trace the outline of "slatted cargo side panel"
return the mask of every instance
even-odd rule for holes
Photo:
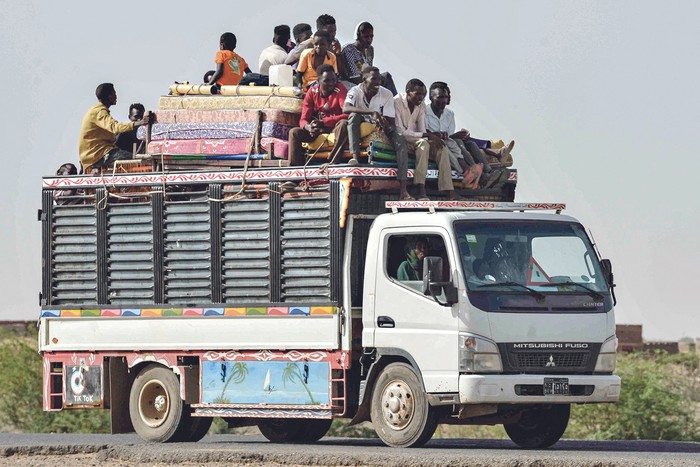
[[[282,198],[281,242],[282,246],[281,258],[282,268],[282,302],[328,302],[331,298],[331,243],[330,234],[331,224],[330,193],[326,191],[309,193],[305,196]]]
[[[53,205],[52,217],[53,221],[51,232],[52,239],[52,261],[53,267],[51,275],[51,305],[93,305],[97,303],[97,232],[96,209],[95,204],[81,204],[79,205]]]
[[[269,199],[243,199],[227,201],[222,208],[223,258],[222,277],[223,281],[222,288],[224,301],[228,303],[263,303],[271,301],[270,272],[271,263],[270,242],[270,220]]]
[[[210,235],[210,205],[206,195],[192,193],[164,203],[164,261],[165,303],[184,305],[211,302],[211,258]]]
[[[155,303],[154,290],[154,276],[153,211],[152,204],[148,202],[137,203],[119,204],[110,205],[107,215],[107,238],[108,304]]]

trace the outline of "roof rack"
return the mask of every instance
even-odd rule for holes
[[[447,210],[500,211],[534,211],[553,210],[558,214],[567,207],[565,203],[526,203],[504,202],[476,201],[387,201],[385,204],[386,208],[390,208],[394,214],[401,210],[423,210],[427,209],[431,214],[438,210]]]

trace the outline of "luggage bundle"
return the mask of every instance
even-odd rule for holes
[[[137,133],[139,139],[147,141],[147,157],[167,170],[225,168],[242,167],[248,159],[249,166],[287,166],[288,145],[287,141],[289,130],[298,125],[302,106],[302,93],[298,88],[273,86],[214,86],[181,84],[176,83],[170,87],[170,95],[161,97],[155,121],[150,128],[140,127]]]

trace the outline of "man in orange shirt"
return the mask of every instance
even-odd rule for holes
[[[245,74],[251,73],[247,63],[242,57],[234,52],[237,42],[236,36],[233,33],[227,32],[220,37],[220,50],[215,54],[216,71],[207,84],[211,85],[215,84],[222,85],[238,85]]]
[[[335,54],[329,51],[331,39],[329,33],[323,30],[318,30],[313,37],[313,48],[302,53],[296,72],[297,81],[303,86],[304,91],[308,90],[309,86],[318,80],[315,69],[324,64],[330,65],[337,75],[337,63]]]

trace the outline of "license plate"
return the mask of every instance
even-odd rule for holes
[[[569,382],[568,378],[544,378],[543,395],[569,395]]]

